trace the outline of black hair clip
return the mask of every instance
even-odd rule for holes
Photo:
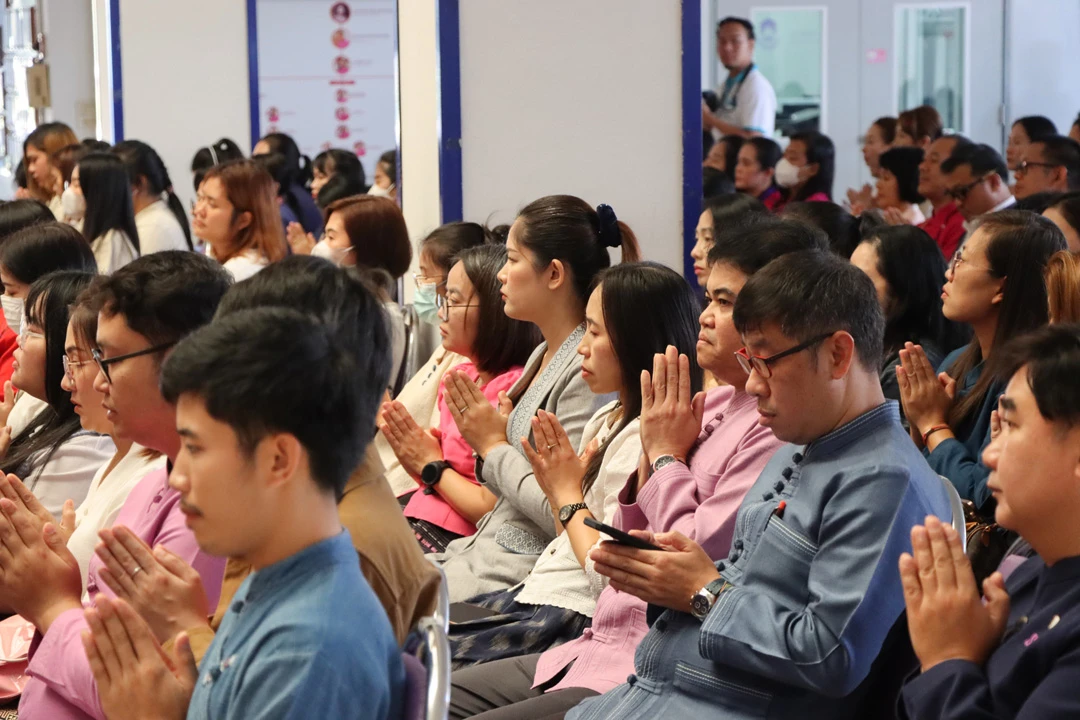
[[[619,248],[622,244],[622,239],[617,217],[610,205],[602,204],[595,209],[599,217],[599,238],[603,245],[613,248]]]

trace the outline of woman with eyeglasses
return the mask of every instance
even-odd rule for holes
[[[141,479],[150,473],[165,467],[165,457],[160,453],[146,449],[128,439],[117,437],[102,404],[104,395],[95,386],[100,367],[94,356],[98,312],[93,308],[77,300],[71,310],[65,341],[64,372],[61,387],[70,394],[70,399],[83,430],[111,436],[115,451],[111,459],[101,465],[94,476],[84,501],[77,506],[73,503],[64,507],[65,523],[59,529],[67,536],[67,546],[78,561],[85,587],[89,564],[99,540],[98,531],[112,526],[129,493]]]
[[[942,294],[942,312],[947,320],[968,325],[973,332],[972,342],[948,355],[935,372],[924,348],[909,342],[899,352],[901,364],[896,371],[902,404],[914,441],[922,448],[933,470],[950,480],[964,499],[971,500],[982,514],[992,516],[993,501],[987,485],[989,470],[981,461],[981,453],[991,439],[991,416],[1008,379],[1000,369],[999,350],[1006,341],[1048,323],[1048,297],[1044,274],[1051,255],[1067,247],[1061,231],[1048,220],[1027,211],[1006,210],[984,216],[950,264]]]
[[[554,511],[542,488],[534,481],[532,468],[522,449],[523,438],[533,438],[532,418],[542,409],[559,420],[571,445],[577,448],[589,419],[602,404],[614,398],[594,395],[582,374],[582,358],[575,352],[587,330],[586,307],[595,278],[613,263],[608,249],[620,249],[622,262],[638,261],[640,252],[636,237],[607,204],[594,207],[576,196],[559,195],[540,198],[523,208],[512,225],[506,245],[508,259],[498,275],[506,316],[537,325],[544,341],[531,353],[520,380],[494,405],[466,375],[450,371],[444,380],[451,418],[477,457],[477,474],[498,498],[494,507],[477,525],[476,534],[454,541],[437,557],[448,577],[451,600],[457,602],[516,585],[532,570],[541,551],[557,534]]]
[[[440,387],[437,403],[440,422],[436,430],[422,429],[399,401],[384,404],[382,434],[419,490],[413,493],[404,511],[425,552],[443,552],[452,540],[474,534],[477,521],[495,506],[496,496],[476,481],[473,452],[452,419],[445,388]],[[453,370],[476,382],[487,401],[497,405],[500,393],[508,392],[522,374],[524,364],[540,340],[536,325],[507,317],[503,311],[498,274],[507,257],[504,246],[488,245],[464,250],[446,278],[446,296],[438,296],[442,347],[467,359]]]
[[[65,347],[69,309],[80,293],[89,286],[94,277],[94,273],[82,271],[58,271],[42,277],[32,284],[26,299],[26,318],[21,330],[12,382],[24,392],[46,403],[24,428],[13,435],[9,427],[0,432],[0,473],[16,475],[57,523],[61,521],[66,500],[72,501],[64,525],[70,528],[71,510],[85,498],[95,474],[116,451],[111,438],[96,431],[82,428],[69,391],[64,387]]]
[[[438,227],[421,241],[418,246],[419,272],[412,274],[415,286],[413,305],[422,324],[412,331],[436,333],[440,322],[437,305],[438,298],[446,296],[447,276],[462,251],[496,241],[493,234],[480,224],[468,222],[455,222]],[[443,377],[450,369],[468,361],[464,356],[446,349],[440,339],[432,355],[405,384],[393,399],[400,403],[423,429],[436,429],[440,428],[440,415],[437,403]],[[396,496],[403,496],[416,490],[416,482],[404,468],[384,436],[379,432],[373,441],[385,469],[384,475]],[[385,423],[381,410],[377,418],[377,424],[381,429]]]
[[[0,280],[3,284],[3,302],[5,318],[10,329],[18,336],[25,321],[26,299],[33,283],[50,272],[61,270],[74,270],[95,273],[97,269],[90,245],[79,231],[69,225],[54,221],[35,223],[14,233],[0,244]],[[12,437],[18,436],[31,420],[47,406],[46,402],[24,391],[23,387],[5,380],[2,402],[0,400],[0,427],[9,426]]]

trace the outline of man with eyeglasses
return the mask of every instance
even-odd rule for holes
[[[182,442],[176,429],[175,406],[166,401],[159,390],[161,367],[167,352],[190,332],[209,323],[231,281],[226,271],[210,258],[186,251],[167,251],[140,257],[109,276],[101,277],[91,289],[91,305],[98,309],[98,329],[93,357],[99,369],[94,388],[104,394],[103,405],[117,435],[167,456],[170,469]],[[39,637],[30,655],[27,684],[19,708],[23,718],[75,719],[104,717],[80,635],[87,628],[82,603],[101,593],[113,595],[101,577],[105,570],[101,558],[92,558],[84,594],[78,565],[61,544],[48,542],[57,534],[24,531],[29,525],[24,508],[5,514],[22,541],[7,549],[15,566],[5,563],[5,582],[22,581],[35,583],[35,608],[23,614],[35,622]],[[192,566],[200,574],[208,608],[216,605],[224,570],[224,560],[201,552],[180,508],[180,494],[169,486],[168,468],[148,474],[132,489],[113,526],[124,526],[150,547],[162,546]],[[139,583],[143,568],[133,560],[126,565],[124,582]]]
[[[879,381],[884,321],[871,280],[847,262],[819,250],[783,255],[752,276],[741,289],[734,310],[734,323],[746,346],[737,355],[747,375],[746,392],[756,398],[759,422],[789,444],[777,452],[740,504],[730,555],[716,563],[692,540],[635,533],[642,539],[666,542],[663,577],[650,576],[648,567],[659,561],[658,552],[608,545],[592,552],[597,571],[610,577],[612,586],[649,602],[652,627],[637,649],[635,671],[627,683],[597,699],[586,701],[566,717],[576,720],[676,717],[795,718],[876,717],[896,701],[877,690],[870,668],[879,654],[895,651],[906,635],[900,618],[905,606],[897,563],[910,544],[910,531],[928,515],[951,518],[947,492],[902,428],[897,404],[884,399]]]
[[[1004,160],[997,151],[985,144],[971,144],[958,147],[953,151],[952,155],[941,164],[941,171],[945,176],[946,192],[956,203],[965,220],[965,239],[971,234],[974,220],[982,215],[1010,208],[1016,201],[1009,188],[1008,169]]]
[[[1038,193],[1051,192],[1061,193],[1080,189],[1080,144],[1070,138],[1061,136],[1054,136],[1030,143],[1025,150],[1023,158],[1015,172],[1015,196],[1020,200]]]

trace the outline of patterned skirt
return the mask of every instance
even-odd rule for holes
[[[515,599],[521,588],[517,586],[511,589],[491,592],[474,597],[467,603],[495,611],[499,614],[464,622],[451,621],[449,636],[453,668],[457,669],[476,664],[541,652],[579,637],[591,623],[591,618],[571,610],[550,605],[535,605],[518,603]]]
[[[427,521],[414,518],[406,518],[410,525],[422,549],[425,554],[445,552],[449,543],[464,536],[447,530]]]

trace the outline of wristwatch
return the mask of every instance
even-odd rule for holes
[[[696,619],[703,620],[711,610],[719,596],[728,583],[720,577],[707,585],[696,593],[691,599],[691,612]]]
[[[559,521],[564,526],[571,520],[575,513],[580,510],[587,509],[587,505],[584,503],[573,503],[560,508],[559,513]]]
[[[426,495],[432,495],[436,493],[434,486],[438,484],[445,470],[451,467],[449,463],[443,460],[431,462],[424,466],[421,472],[421,480],[424,486],[423,493]]]
[[[668,465],[677,462],[681,462],[680,459],[672,455],[662,455],[655,460],[652,465],[652,473],[654,474]]]

